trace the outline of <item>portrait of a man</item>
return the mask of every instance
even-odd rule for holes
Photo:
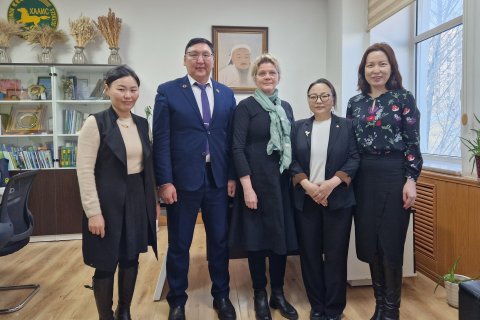
[[[218,81],[230,87],[237,92],[250,92],[254,90],[255,85],[251,73],[251,66],[256,57],[267,51],[267,36],[268,28],[260,27],[238,27],[212,26],[213,39],[213,43],[215,47],[215,59],[214,78]]]
[[[219,76],[218,81],[230,87],[250,87],[254,86],[253,79],[251,75],[251,66],[252,62],[251,49],[247,44],[239,44],[232,47],[230,55],[230,59],[227,66],[223,67],[219,72]]]

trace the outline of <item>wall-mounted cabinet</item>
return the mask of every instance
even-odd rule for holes
[[[110,107],[110,102],[103,94],[103,80],[105,73],[113,66],[109,65],[80,65],[58,64],[51,65],[35,64],[0,64],[0,156],[9,159],[9,169],[14,171],[34,169],[44,169],[35,181],[31,194],[30,205],[36,220],[34,235],[54,235],[80,232],[82,212],[75,169],[78,132],[88,115]]]

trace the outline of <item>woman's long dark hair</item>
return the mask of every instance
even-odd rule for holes
[[[387,56],[389,63],[391,67],[391,74],[386,84],[386,88],[389,90],[400,89],[404,89],[402,83],[402,77],[400,73],[398,68],[398,64],[396,59],[395,54],[391,46],[386,43],[375,43],[368,47],[363,55],[358,71],[358,89],[364,94],[371,93],[371,88],[365,77],[365,69],[367,57],[371,52],[382,51]]]

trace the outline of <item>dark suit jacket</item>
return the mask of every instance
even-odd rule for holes
[[[212,171],[216,187],[226,187],[228,179],[234,179],[232,164],[230,158],[231,124],[233,114],[236,104],[232,90],[216,81],[212,81],[214,97],[214,108],[209,128],[206,129],[187,76],[162,84],[158,87],[153,114],[153,138],[154,160],[156,182],[158,186],[168,183],[173,183],[178,190],[191,191],[197,190],[204,184],[205,169],[206,145],[208,139]]]
[[[355,205],[355,198],[350,183],[354,176],[359,166],[360,160],[353,128],[352,121],[332,114],[325,172],[326,181],[335,175],[339,176],[343,182],[333,190],[328,199],[328,208],[334,210],[349,207]],[[296,209],[302,211],[305,191],[299,183],[303,179],[309,177],[311,149],[311,134],[314,117],[300,120],[295,123],[293,139],[293,161],[289,169],[293,173],[294,191],[294,200]]]

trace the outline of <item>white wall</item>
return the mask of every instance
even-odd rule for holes
[[[349,98],[357,94],[357,71],[362,55],[368,44],[369,35],[367,32],[367,0],[328,0],[328,44],[329,48],[327,51],[327,78],[331,79],[336,88],[338,97],[337,102],[337,114],[345,115],[347,105]]]
[[[109,6],[123,21],[120,43],[120,54],[124,62],[134,68],[141,78],[141,95],[137,103],[136,112],[144,115],[144,106],[153,105],[157,86],[161,83],[187,74],[183,65],[184,47],[190,38],[201,37],[211,39],[211,25],[244,26],[269,26],[269,51],[278,58],[282,68],[282,73],[279,88],[281,97],[291,103],[297,118],[310,116],[304,93],[308,84],[325,73],[326,49],[324,40],[329,27],[326,21],[326,0],[265,0],[261,1],[245,0],[240,3],[226,0],[190,1],[160,1],[138,0],[133,2],[109,0],[84,0],[80,1],[66,0],[52,0],[59,14],[59,27],[68,33],[68,19],[76,19],[81,14],[95,19],[100,15],[106,15]],[[32,49],[23,39],[13,42],[9,51],[14,63],[37,63],[36,55],[39,49]],[[102,64],[107,62],[109,49],[102,37],[84,50],[90,63]],[[54,55],[57,63],[70,63],[73,55],[73,39],[68,42],[54,47]],[[0,1],[0,10],[5,19],[9,1]],[[242,99],[248,95],[238,95],[237,100]]]
[[[478,76],[480,73],[480,64],[478,54],[480,51],[480,21],[478,18],[480,14],[480,4],[478,0],[464,0],[464,32],[463,47],[464,55],[463,57],[462,112],[468,116],[468,123],[462,126],[462,136],[467,137],[471,137],[471,128],[480,129],[475,125],[475,121],[473,114],[480,116],[480,104],[477,102],[480,101],[480,80]],[[468,160],[471,154],[462,144],[462,175],[467,176],[475,176],[471,172],[472,164]]]

